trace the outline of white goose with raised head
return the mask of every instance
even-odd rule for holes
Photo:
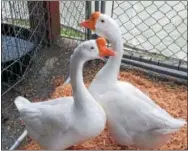
[[[186,121],[182,119],[175,119],[158,105],[150,98],[146,95],[140,90],[131,84],[127,82],[119,81],[117,78],[119,73],[121,61],[123,54],[123,42],[121,33],[120,29],[115,21],[110,17],[106,15],[99,12],[94,12],[89,19],[81,23],[81,26],[90,29],[94,31],[99,35],[105,37],[109,40],[112,45],[112,49],[116,52],[116,57],[110,57],[105,65],[97,74],[89,87],[89,91],[92,95],[103,107],[106,113],[107,117],[107,122],[109,130],[111,134],[115,139],[119,143],[123,145],[132,145],[136,146],[140,148],[150,149],[159,147],[165,143],[169,140],[169,134],[177,131],[186,124]]]

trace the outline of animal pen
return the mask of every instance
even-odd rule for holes
[[[14,99],[19,95],[24,96],[35,102],[68,95],[71,95],[71,86],[69,85],[62,89],[61,85],[68,76],[70,56],[77,45],[83,41],[90,39],[96,38],[96,35],[88,30],[85,30],[79,26],[80,22],[89,17],[92,12],[97,11],[107,14],[116,20],[121,29],[124,42],[124,53],[122,61],[122,66],[120,74],[120,79],[124,81],[128,81],[147,93],[159,104],[169,112],[175,116],[180,116],[186,119],[187,115],[186,105],[187,95],[186,97],[187,90],[186,86],[187,78],[187,1],[2,1],[1,20],[2,53],[1,54],[1,82],[2,90],[1,94],[2,114],[2,149],[9,149],[24,131],[24,124],[19,121],[19,114],[14,104]],[[130,149],[112,142],[106,129],[102,135],[77,147],[73,149]],[[187,129],[183,129],[181,132],[175,135],[173,141],[166,145],[161,149],[187,149]],[[87,86],[94,77],[96,73],[103,64],[103,62],[92,61],[86,65],[85,76],[84,77]],[[33,141],[25,139],[24,143],[17,149],[40,149]]]

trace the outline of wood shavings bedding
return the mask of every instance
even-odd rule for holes
[[[187,88],[185,85],[177,84],[171,81],[152,80],[146,76],[142,72],[134,71],[121,71],[120,74],[120,80],[129,82],[136,86],[151,97],[158,104],[173,116],[176,117],[187,119]],[[99,136],[91,140],[89,140],[82,144],[74,146],[68,149],[77,150],[123,150],[138,149],[131,147],[119,145],[112,139],[106,127],[103,133]],[[171,141],[166,144],[158,149],[163,150],[187,150],[187,128],[185,127],[176,133],[171,135]],[[54,81],[55,91],[51,94],[51,98],[57,98],[63,96],[71,96],[72,92],[72,89],[70,84],[63,88],[62,89],[62,85],[64,80],[63,77],[59,77]],[[36,142],[32,141],[19,149],[28,150],[37,150],[42,149]],[[93,78],[95,74],[90,71],[88,71],[84,77],[85,84],[88,88],[90,82]]]

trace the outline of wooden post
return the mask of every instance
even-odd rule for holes
[[[55,40],[56,40],[57,36],[61,35],[60,34],[60,20],[59,5],[59,1],[28,1],[29,17],[30,22],[30,26],[31,30],[35,31],[38,37],[37,41],[40,42],[42,38],[49,44]]]
[[[48,19],[49,23],[49,36],[50,40],[54,41],[57,40],[58,37],[59,39],[61,27],[60,20],[60,14],[59,1],[47,1],[46,4],[47,2],[48,13],[49,11],[48,15],[49,21]]]

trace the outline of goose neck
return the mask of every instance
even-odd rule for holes
[[[70,72],[71,83],[73,92],[73,96],[75,96],[76,98],[77,94],[83,93],[86,88],[85,87],[83,80],[83,71],[84,61],[78,56],[75,55],[71,57]]]
[[[122,58],[123,54],[123,43],[121,34],[117,34],[114,39],[114,36],[113,38],[109,37],[109,40],[112,45],[112,49],[116,52],[116,56],[110,57],[108,61],[107,62],[106,67],[105,67],[107,71],[107,74],[109,71],[112,77],[111,76],[111,80],[115,79],[113,80],[117,80],[117,78],[120,68]]]

